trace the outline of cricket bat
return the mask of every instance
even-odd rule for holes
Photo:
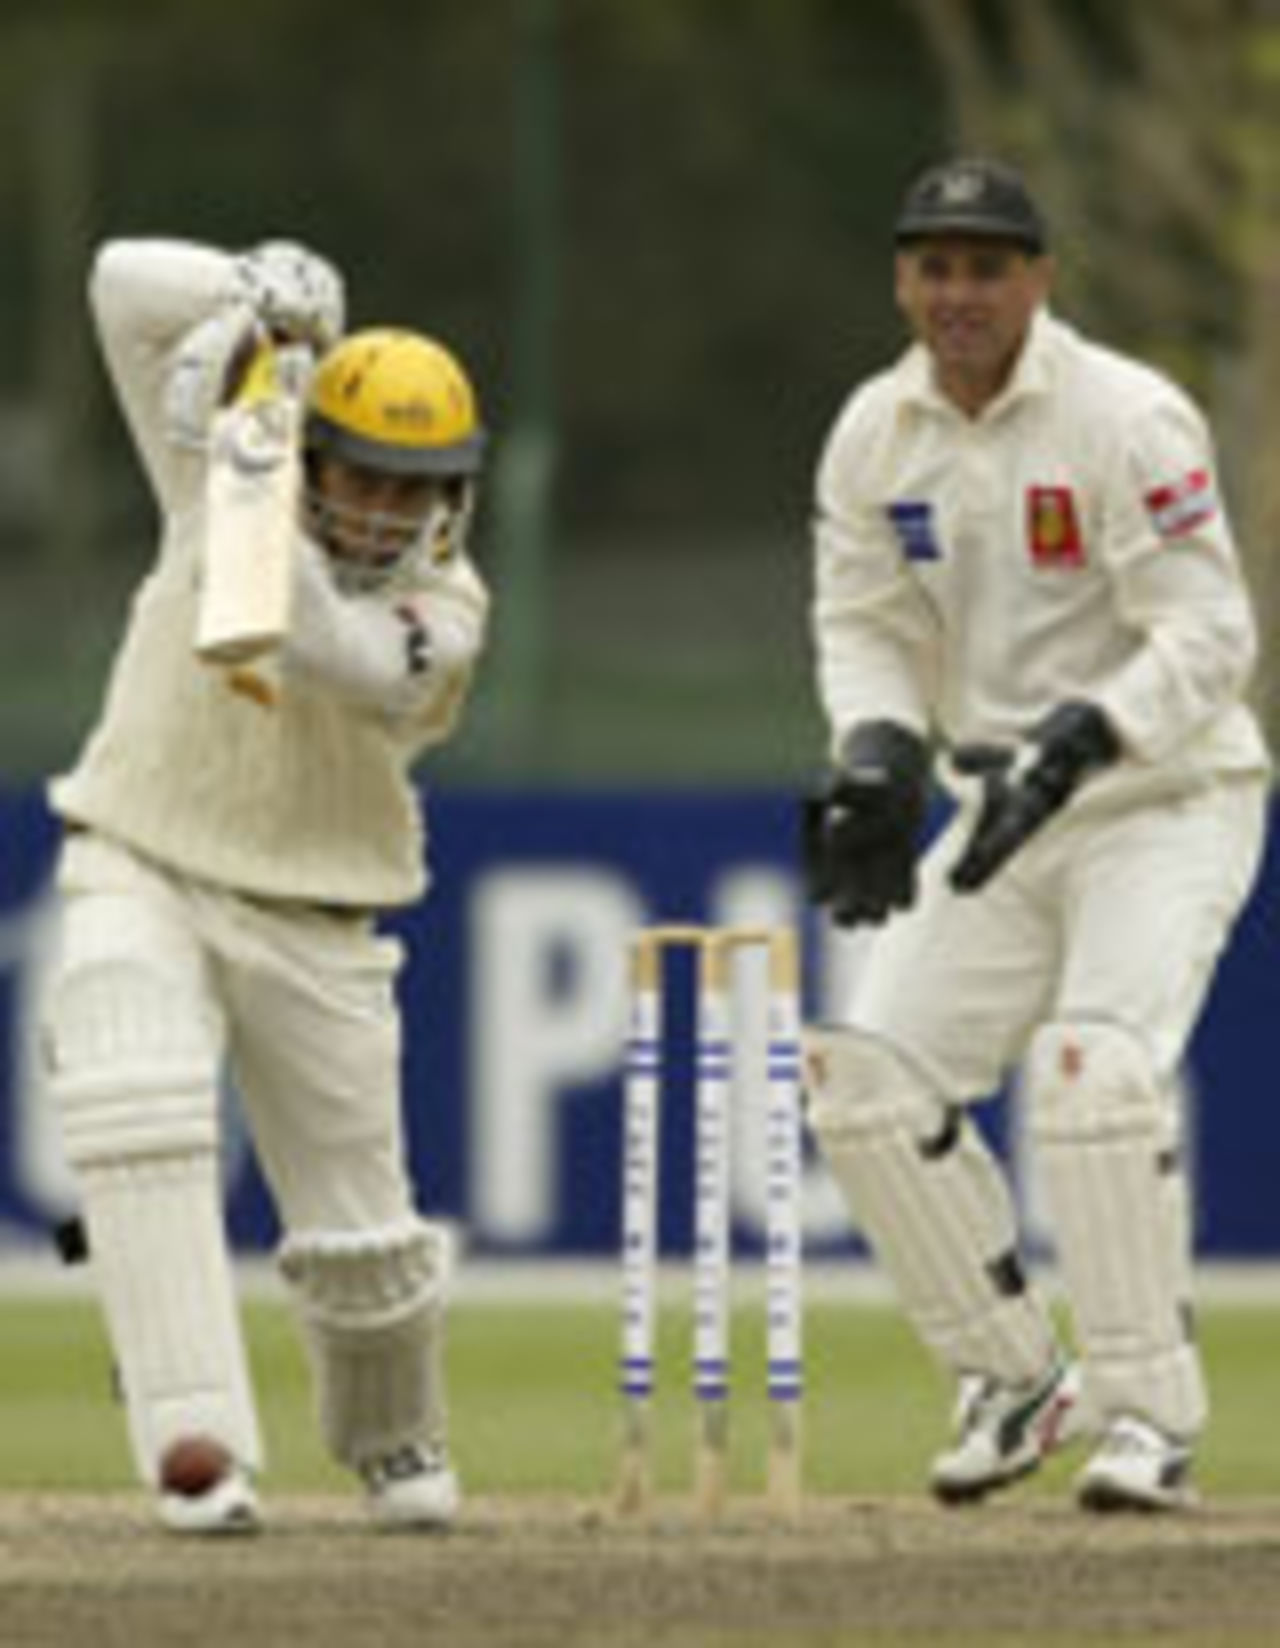
[[[300,479],[299,435],[302,412],[300,397],[283,383],[272,348],[264,345],[255,357],[234,400],[218,411],[212,423],[205,495],[204,530],[195,648],[201,660],[230,667],[229,683],[266,703],[275,697],[270,685],[271,659],[289,630]],[[247,686],[256,679],[262,690],[258,694]]]

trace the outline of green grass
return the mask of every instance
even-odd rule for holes
[[[494,1305],[461,1300],[452,1311],[449,1358],[453,1442],[472,1492],[608,1492],[616,1468],[619,1405],[615,1392],[616,1310],[605,1304]],[[807,1320],[806,1478],[811,1491],[851,1496],[919,1492],[925,1463],[943,1433],[949,1392],[894,1312],[886,1307],[811,1304]],[[125,1486],[132,1480],[121,1414],[109,1395],[110,1363],[94,1306],[89,1300],[0,1299],[0,1487],[90,1490]],[[1280,1443],[1272,1440],[1276,1368],[1280,1366],[1280,1308],[1238,1306],[1206,1310],[1202,1331],[1215,1409],[1200,1458],[1199,1479],[1211,1494],[1274,1494],[1280,1477]],[[338,1487],[343,1478],[323,1455],[312,1419],[306,1369],[290,1316],[276,1303],[253,1298],[245,1311],[274,1487],[300,1490]],[[664,1313],[661,1344],[665,1381],[656,1406],[658,1484],[674,1491],[688,1482],[694,1416],[688,1394],[688,1312],[676,1305]],[[745,1306],[736,1322],[733,1469],[737,1487],[749,1490],[762,1480],[765,1426],[759,1310]],[[1058,1461],[1030,1491],[1055,1491],[1075,1462]]]

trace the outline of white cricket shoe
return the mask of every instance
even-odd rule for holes
[[[1034,1472],[1048,1455],[1079,1433],[1080,1373],[1074,1364],[1058,1364],[1044,1381],[1016,1386],[1004,1385],[984,1375],[962,1378],[954,1422],[956,1442],[934,1460],[930,1478],[931,1490],[942,1503],[953,1505],[976,1501]]]
[[[1174,1440],[1146,1421],[1127,1415],[1114,1421],[1077,1479],[1077,1498],[1081,1507],[1094,1512],[1191,1510],[1199,1501],[1190,1479],[1192,1453],[1188,1444]]]
[[[456,1518],[461,1498],[458,1479],[443,1448],[410,1443],[370,1462],[361,1468],[370,1513],[376,1524],[387,1529],[447,1529]]]
[[[232,1462],[226,1472],[205,1491],[195,1494],[186,1494],[171,1490],[161,1491],[158,1500],[159,1515],[166,1530],[178,1534],[209,1536],[223,1536],[255,1534],[261,1530],[262,1521],[258,1500],[251,1477],[244,1468]]]

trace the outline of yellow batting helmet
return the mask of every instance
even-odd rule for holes
[[[473,476],[480,468],[485,438],[472,385],[460,363],[443,345],[423,335],[403,329],[372,328],[350,334],[321,357],[309,389],[304,441],[307,450],[384,473],[413,476]]]

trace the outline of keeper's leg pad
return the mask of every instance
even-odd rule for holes
[[[1180,1120],[1174,1095],[1162,1087],[1139,1037],[1119,1026],[1094,1021],[1048,1023],[1034,1038],[1026,1066],[1033,1139],[1039,1154],[1060,1265],[1084,1356],[1086,1383],[1095,1409],[1103,1420],[1124,1415],[1143,1417],[1174,1438],[1191,1438],[1203,1425],[1207,1409],[1202,1367],[1192,1334],[1188,1194],[1179,1149]]]
[[[863,1231],[885,1267],[916,1330],[943,1363],[958,1374],[979,1373],[1014,1386],[1042,1378],[1061,1356],[1048,1310],[1028,1283],[1018,1256],[1016,1216],[1003,1175],[972,1122],[959,1109],[948,1108],[892,1046],[865,1033],[843,1028],[808,1028],[803,1036],[809,1119],[854,1222]]]
[[[160,1460],[170,1443],[183,1436],[208,1435],[220,1441],[250,1470],[261,1464],[261,1447],[222,1217],[217,1141],[216,1044],[210,1026],[173,987],[173,975],[165,967],[83,952],[66,967],[53,993],[47,1027],[51,1093],[58,1108],[66,1152],[77,1181],[88,1233],[93,1276],[100,1296],[123,1393],[135,1462],[144,1481],[155,1484]]]
[[[415,1218],[401,1225],[363,1232],[295,1233],[284,1242],[279,1257],[281,1271],[295,1291],[316,1381],[320,1422],[328,1446],[335,1459],[357,1470],[411,1442],[443,1449],[446,1425],[443,1355],[444,1311],[449,1263],[447,1234],[441,1228]]]

